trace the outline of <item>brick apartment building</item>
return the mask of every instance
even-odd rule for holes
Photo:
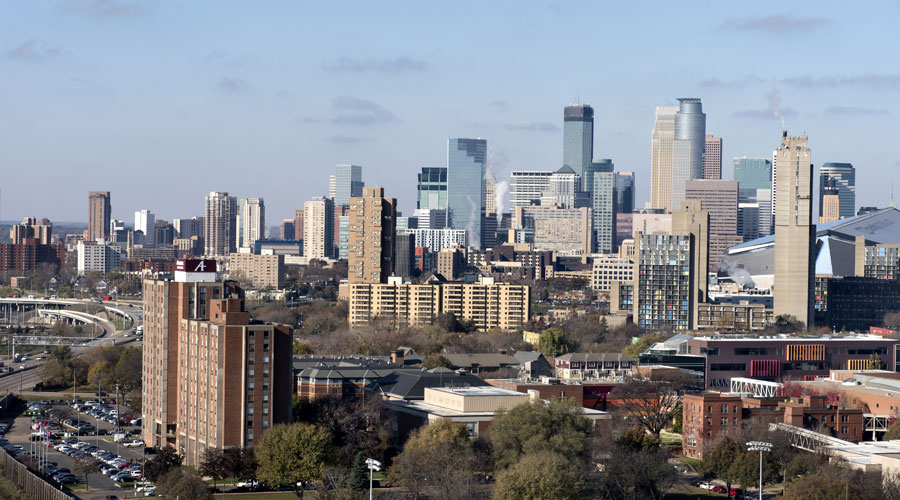
[[[752,426],[767,426],[772,423],[782,423],[826,433],[843,440],[857,442],[863,438],[863,410],[856,408],[846,408],[828,405],[826,396],[804,396],[800,398],[742,398],[737,395],[717,393],[685,394],[682,404],[683,408],[682,439],[683,455],[704,460],[720,436],[727,434],[738,437],[743,429]]]

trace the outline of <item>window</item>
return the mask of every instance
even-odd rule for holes
[[[722,417],[720,420],[720,424],[724,426],[728,424],[728,418],[726,417]]]
[[[722,404],[721,407],[721,411],[723,414],[727,414],[728,412],[728,405],[726,404]]]
[[[841,431],[843,434],[847,434],[849,429],[848,430],[848,426],[843,426],[841,427]]]
[[[734,355],[738,356],[753,355],[766,355],[766,348],[734,348]]]
[[[847,415],[842,415],[841,418],[841,422],[844,423],[848,423],[849,421],[849,416]]]

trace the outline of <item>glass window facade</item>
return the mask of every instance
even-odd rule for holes
[[[341,164],[336,165],[335,186],[335,197],[334,202],[335,206],[349,206],[351,197],[358,197],[362,195],[362,189],[363,185],[362,176],[362,167],[357,165]]]
[[[417,209],[447,209],[447,167],[423,167],[418,175],[417,194]]]
[[[447,202],[449,225],[452,229],[467,230],[470,244],[477,245],[481,240],[481,228],[483,195],[487,141],[483,139],[451,138],[448,142],[447,183]]]

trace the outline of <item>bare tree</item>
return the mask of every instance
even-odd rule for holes
[[[655,437],[659,437],[661,431],[670,426],[675,415],[682,411],[682,397],[684,388],[691,382],[693,377],[685,374],[674,374],[663,380],[651,381],[634,381],[623,384],[612,391],[610,398],[616,400],[618,407],[624,416],[638,424]]]

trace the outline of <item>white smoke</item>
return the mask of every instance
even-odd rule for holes
[[[478,224],[479,219],[481,216],[478,206],[474,201],[471,196],[467,194],[466,198],[470,205],[470,214],[466,229],[469,240],[468,245],[477,249],[480,249],[481,239],[480,233],[475,230]]]
[[[786,127],[784,118],[781,107],[780,96],[780,92],[773,86],[772,90],[767,94],[769,109],[772,111],[773,115],[781,121],[783,131],[786,131]]]
[[[744,268],[731,262],[724,258],[719,265],[719,273],[724,273],[729,277],[737,284],[741,285],[744,289],[751,289],[755,288],[755,284],[749,272]]]
[[[505,207],[505,197],[509,188],[508,181],[504,180],[495,182],[494,189],[495,205],[496,217],[499,225],[500,224]]]

